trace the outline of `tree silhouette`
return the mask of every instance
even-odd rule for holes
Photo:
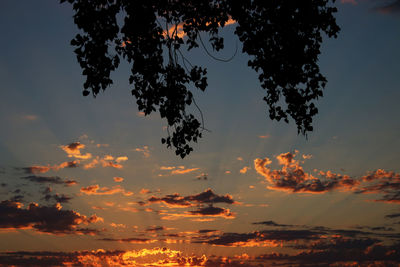
[[[269,108],[269,117],[273,120],[288,122],[289,115],[296,122],[298,133],[305,134],[312,129],[312,118],[318,111],[313,101],[322,96],[322,92],[327,80],[320,72],[317,62],[323,33],[330,37],[336,37],[339,29],[333,14],[338,10],[331,5],[335,0],[185,0],[60,0],[61,3],[68,2],[73,5],[75,25],[82,31],[70,42],[75,48],[76,56],[86,78],[83,95],[88,96],[91,90],[93,97],[112,84],[110,73],[118,68],[121,57],[132,65],[129,81],[133,86],[132,95],[136,97],[138,108],[147,115],[157,110],[162,118],[166,118],[168,125],[168,136],[161,141],[169,147],[173,146],[177,155],[184,157],[192,151],[191,142],[196,142],[202,135],[204,124],[186,109],[192,104],[197,106],[189,87],[193,86],[203,92],[207,86],[207,69],[192,64],[184,56],[181,49],[190,49],[204,45],[200,32],[208,35],[208,41],[216,52],[224,48],[224,40],[219,34],[220,30],[230,22],[235,22],[236,27],[235,32],[242,44],[242,52],[251,56],[247,64],[258,73],[261,87],[266,90],[265,100]]]

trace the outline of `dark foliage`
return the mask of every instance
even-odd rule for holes
[[[289,116],[293,118],[300,133],[305,134],[312,129],[312,118],[318,111],[313,101],[322,96],[326,81],[317,64],[323,34],[335,38],[339,30],[333,15],[338,9],[329,5],[336,0],[278,0],[274,1],[254,0],[229,1],[225,0],[60,0],[72,4],[75,12],[74,21],[82,33],[77,35],[70,43],[76,47],[75,54],[86,78],[83,95],[88,96],[91,91],[94,96],[112,84],[110,73],[118,68],[121,57],[131,63],[131,73],[129,80],[133,86],[132,93],[136,98],[139,110],[147,115],[155,111],[159,112],[162,118],[166,118],[169,127],[168,136],[161,141],[169,147],[173,146],[176,150],[176,154],[183,158],[193,150],[189,144],[201,137],[204,124],[186,109],[193,103],[197,108],[192,92],[188,89],[192,85],[203,92],[207,86],[206,69],[198,66],[193,66],[181,53],[182,46],[187,50],[204,45],[200,33],[208,33],[208,41],[214,50],[218,51],[224,47],[224,40],[218,33],[230,19],[236,21],[235,33],[243,45],[242,51],[250,56],[248,65],[259,73],[259,78],[262,88],[266,90],[265,100],[269,108],[269,118],[288,122]],[[124,19],[120,24],[117,19],[121,14]],[[180,32],[179,27],[183,27],[184,37]]]

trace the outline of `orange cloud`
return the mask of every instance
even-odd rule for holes
[[[121,156],[119,157],[118,157],[114,160],[118,163],[121,162],[129,160],[128,159],[128,157],[126,156]]]
[[[64,146],[65,145],[60,146],[62,150],[63,150],[67,153],[68,157],[74,157],[80,159],[88,159],[92,157],[92,155],[91,153],[87,153],[83,155],[80,150],[85,148],[85,145],[80,143],[81,142],[74,142]]]
[[[126,191],[119,185],[111,187],[113,188],[105,187],[101,187],[97,184],[95,185],[91,185],[86,187],[82,187],[79,191],[87,195],[111,195],[115,194],[120,193],[126,196],[130,196],[134,194],[132,193],[134,192]]]
[[[109,144],[96,144],[96,147],[100,148],[101,147],[109,147]]]
[[[110,167],[118,169],[122,169],[124,167],[121,164],[115,163],[111,161],[107,161],[101,160],[102,167]]]
[[[91,162],[84,165],[83,168],[87,170],[88,169],[94,168],[99,164],[99,160],[97,159],[93,159]]]
[[[114,228],[125,228],[128,227],[124,224],[122,224],[110,223],[110,226]]]
[[[124,181],[124,178],[120,177],[113,177],[113,180],[116,182],[120,182]]]
[[[2,253],[0,256],[13,266],[25,266],[32,265],[32,261],[38,266],[94,266],[98,267],[103,266],[205,266],[207,261],[207,256],[185,255],[185,251],[173,250],[167,248],[158,248],[124,251],[119,250],[109,251],[101,249],[87,251],[61,252],[63,253],[45,251],[19,252]],[[136,239],[132,238],[131,240],[127,239],[100,239],[103,241],[113,241],[137,243],[146,243],[144,239],[140,242],[141,239]],[[164,243],[168,243],[166,239]]]
[[[138,117],[144,117],[145,115],[145,113],[140,111],[136,113]]]
[[[281,167],[282,168],[273,170],[271,167],[272,162],[269,158],[261,159],[258,158],[254,160],[254,166],[256,170],[260,175],[264,176],[269,185],[266,187],[269,189],[289,192],[292,193],[310,193],[319,194],[335,190],[346,191],[350,191],[357,194],[379,194],[383,197],[369,201],[400,204],[400,174],[392,171],[388,171],[381,169],[367,173],[367,175],[353,178],[347,175],[340,174],[329,171],[319,171],[315,168],[314,171],[319,177],[314,176],[304,171],[299,161],[295,159],[299,151],[283,153],[275,157]],[[302,159],[308,159],[312,157],[309,155],[303,155]]]
[[[49,166],[42,166],[38,165],[34,165],[29,167],[23,168],[24,169],[26,173],[30,173],[34,174],[41,173],[45,173],[51,170],[51,167]]]
[[[57,165],[57,164],[52,166],[48,165],[47,166],[35,165],[28,167],[20,168],[23,170],[27,173],[33,174],[44,173],[45,173],[51,170],[56,171],[66,168],[73,168],[78,167],[78,165],[79,161],[75,160],[74,161],[64,162],[61,163]]]
[[[269,167],[272,162],[269,158],[261,159],[258,158],[254,160],[254,165],[255,169],[260,175],[264,176],[269,184],[268,189],[290,192],[313,193],[324,193],[335,189],[348,190],[354,189],[360,182],[346,175],[342,175],[329,172],[319,172],[322,178],[318,178],[304,171],[299,161],[294,158],[297,156],[298,150],[293,153],[289,152],[280,154],[276,157],[278,164],[282,166],[281,169],[273,170]],[[307,158],[308,156],[302,158]]]
[[[150,190],[148,189],[142,188],[139,193],[142,194],[146,194],[150,192]]]
[[[160,214],[162,215],[161,219],[164,220],[176,220],[182,218],[196,218],[209,217],[213,218],[214,217],[218,217],[226,219],[234,219],[236,214],[232,212],[228,209],[210,206],[209,207],[201,208],[198,209],[193,211],[188,211],[181,213],[175,213],[161,212]],[[202,220],[196,220],[199,221],[210,221],[208,220],[200,219]]]
[[[23,114],[22,119],[30,121],[34,121],[38,119],[38,116],[37,115],[27,114],[29,115],[24,115]]]
[[[107,155],[102,158],[98,157],[98,156],[95,158],[90,162],[84,165],[83,168],[87,170],[87,169],[91,169],[96,167],[99,165],[101,165],[103,167],[110,167],[118,169],[122,169],[123,167],[123,165],[119,163],[128,159],[128,157],[124,156],[119,157],[115,158],[114,157],[110,155]]]
[[[150,151],[148,146],[144,146],[141,148],[136,148],[135,151],[140,152],[142,153],[145,158],[151,157],[150,156]]]
[[[365,181],[370,182],[376,180],[382,179],[393,180],[399,180],[400,182],[400,174],[395,173],[392,171],[386,171],[382,169],[378,169],[377,171],[371,172],[366,175],[361,177],[362,180]]]
[[[246,166],[244,167],[241,169],[240,168],[240,173],[243,174],[247,173],[247,172],[250,168]]]
[[[169,166],[162,166],[161,165],[160,170],[172,170],[176,168],[177,167]]]
[[[171,174],[186,174],[200,169],[198,168],[193,168],[189,169],[177,169],[172,171]]]
[[[160,170],[168,171],[172,171],[170,173],[170,175],[174,175],[185,174],[199,170],[199,168],[185,168],[185,166],[176,166],[178,167],[172,166],[162,166],[161,165]],[[167,174],[159,174],[159,176],[163,176]]]

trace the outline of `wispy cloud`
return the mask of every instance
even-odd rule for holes
[[[29,121],[34,121],[38,120],[39,117],[37,115],[31,114],[25,114],[27,115],[23,115],[20,117],[24,120]]]
[[[62,184],[68,186],[76,185],[78,183],[74,180],[64,180],[61,178],[57,176],[40,176],[30,175],[32,176],[20,177],[23,179],[28,180],[32,182],[44,184]]]
[[[91,185],[86,187],[82,187],[80,190],[81,193],[88,195],[112,195],[120,193],[124,195],[125,196],[129,196],[133,195],[133,192],[129,191],[127,191],[119,185],[118,185],[111,187],[101,187],[97,184],[95,185]]]
[[[144,146],[141,148],[135,148],[135,151],[138,152],[142,153],[142,155],[146,158],[150,157],[150,151],[148,146]]]
[[[201,168],[187,168],[184,166],[162,166],[161,165],[160,170],[165,171],[169,171],[168,175],[176,175],[187,174],[198,170]],[[168,174],[166,174],[159,174],[159,176],[164,176]]]
[[[376,7],[375,10],[383,14],[394,14],[399,15],[400,13],[400,0],[393,0],[389,2],[380,6]]]
[[[74,168],[78,167],[79,161],[75,160],[73,161],[69,161],[54,165],[50,166],[52,165],[43,166],[45,165],[35,165],[27,167],[19,168],[22,170],[26,173],[32,174],[45,173],[51,170],[56,171],[66,168]]]
[[[105,155],[105,156],[101,158],[102,157],[97,156],[89,162],[82,167],[87,170],[90,169],[92,169],[98,166],[115,168],[118,169],[122,169],[123,167],[124,166],[120,163],[129,159],[125,156],[122,156],[114,158],[113,156],[109,155]]]

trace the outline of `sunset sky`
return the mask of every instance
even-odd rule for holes
[[[337,39],[325,39],[319,65],[328,82],[324,95],[317,103],[319,111],[313,122],[314,130],[306,137],[298,135],[295,123],[274,122],[269,119],[267,107],[255,72],[247,66],[248,56],[239,53],[228,63],[214,61],[201,48],[187,54],[191,61],[208,69],[208,89],[204,92],[196,92],[195,96],[204,116],[206,131],[189,156],[182,159],[160,142],[166,136],[165,123],[156,112],[146,117],[139,112],[128,81],[129,67],[125,62],[113,76],[114,84],[95,98],[82,96],[84,77],[69,42],[78,31],[72,19],[73,12],[69,4],[60,4],[56,1],[0,0],[0,51],[0,204],[0,265],[41,266],[63,265],[108,266],[280,266],[355,266],[375,263],[400,264],[400,25],[400,1],[368,0],[337,0],[337,23],[342,28]],[[233,34],[235,23],[223,29],[226,48],[216,56],[228,59],[240,43]]]

